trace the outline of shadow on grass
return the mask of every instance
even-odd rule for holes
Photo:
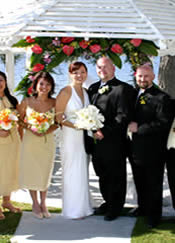
[[[5,215],[5,219],[0,221],[0,241],[1,243],[5,243],[10,242],[10,238],[12,237],[15,232],[18,225],[21,217],[22,215],[22,213],[17,213],[5,212],[4,215]]]
[[[160,224],[155,228],[151,229],[150,230],[145,222],[145,220],[143,217],[139,217],[137,220],[134,228],[132,234],[131,242],[134,243],[175,243],[175,218],[173,217],[163,217]]]

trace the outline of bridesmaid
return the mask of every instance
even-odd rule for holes
[[[54,130],[58,128],[57,124],[56,124],[54,119],[55,109],[55,98],[51,98],[54,91],[55,84],[52,77],[49,73],[44,72],[37,73],[33,82],[33,87],[34,95],[30,97],[26,98],[21,102],[20,109],[20,119],[28,121],[29,115],[31,111],[36,112],[49,114],[53,118],[53,123],[46,132],[40,133],[32,129],[28,122],[26,128],[23,138],[20,162],[20,176],[19,174],[20,187],[23,188],[29,189],[31,197],[33,202],[32,207],[32,211],[34,216],[40,219],[44,218],[42,217],[48,218],[51,216],[47,209],[45,199],[46,201],[47,191],[49,185],[52,172],[55,152]],[[39,203],[38,194],[38,190],[40,194],[40,201]],[[22,131],[21,134],[22,137]]]
[[[19,188],[18,183],[18,166],[19,156],[20,142],[20,138],[16,126],[15,126],[10,130],[11,131],[7,130],[0,129],[0,156],[1,154],[0,163],[0,195],[3,196],[2,205],[3,208],[15,213],[17,212],[21,212],[21,210],[20,209],[13,206],[10,201],[10,196],[11,192],[16,190]],[[0,71],[0,110],[2,110],[6,108],[14,109],[18,109],[18,103],[17,99],[10,94],[7,84],[7,79],[6,74]],[[0,210],[0,220],[1,220],[5,219],[5,215],[3,213],[1,207]]]

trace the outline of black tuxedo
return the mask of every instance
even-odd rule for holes
[[[91,85],[88,91],[89,96],[91,104],[95,105],[105,117],[104,126],[101,130],[104,136],[103,140],[98,140],[94,143],[93,147],[92,160],[96,174],[99,176],[100,189],[104,199],[107,204],[107,211],[116,214],[120,214],[122,208],[125,201],[126,187],[126,152],[125,148],[126,144],[126,132],[128,124],[132,119],[134,103],[133,100],[134,91],[133,87],[129,85],[114,78],[106,83],[108,89],[102,94],[99,93],[100,81],[96,83]]]
[[[132,156],[130,157],[133,173],[135,183],[138,196],[138,204],[141,211],[151,220],[155,220],[160,219],[161,215],[162,205],[162,189],[164,168],[166,149],[167,138],[170,127],[172,120],[172,107],[170,97],[165,93],[155,86],[154,85],[144,91],[137,100],[135,107],[135,116],[134,121],[138,123],[138,129],[137,133],[133,133],[131,144],[131,152]]]

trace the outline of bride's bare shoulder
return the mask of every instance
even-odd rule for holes
[[[62,89],[61,90],[58,94],[57,97],[62,96],[66,96],[64,95],[69,96],[70,96],[72,92],[71,86],[69,85],[67,86]]]

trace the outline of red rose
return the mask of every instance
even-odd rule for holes
[[[72,42],[75,38],[73,37],[62,37],[61,40],[62,43],[68,43]]]
[[[122,54],[123,52],[123,48],[118,44],[113,44],[111,48],[111,50],[112,52]]]
[[[43,49],[37,44],[36,44],[31,48],[34,53],[37,54],[41,54],[43,51]]]
[[[27,44],[28,43],[32,43],[35,42],[35,39],[31,38],[31,36],[27,36],[26,39]]]
[[[101,46],[97,44],[93,44],[95,45],[92,45],[89,47],[92,53],[96,53],[100,51],[101,50]]]
[[[133,39],[129,42],[134,46],[136,47],[140,46],[140,45],[142,41],[141,39]]]
[[[32,69],[33,72],[38,72],[44,69],[44,65],[39,63],[37,63],[37,65],[36,63]]]
[[[33,85],[29,87],[27,91],[27,92],[30,96],[33,92]]]
[[[85,40],[81,40],[83,41],[79,42],[79,44],[81,48],[86,49],[88,46],[89,42]]]
[[[73,52],[74,51],[74,47],[73,46],[65,45],[65,47],[64,45],[62,49],[64,53],[68,56],[70,56]]]

